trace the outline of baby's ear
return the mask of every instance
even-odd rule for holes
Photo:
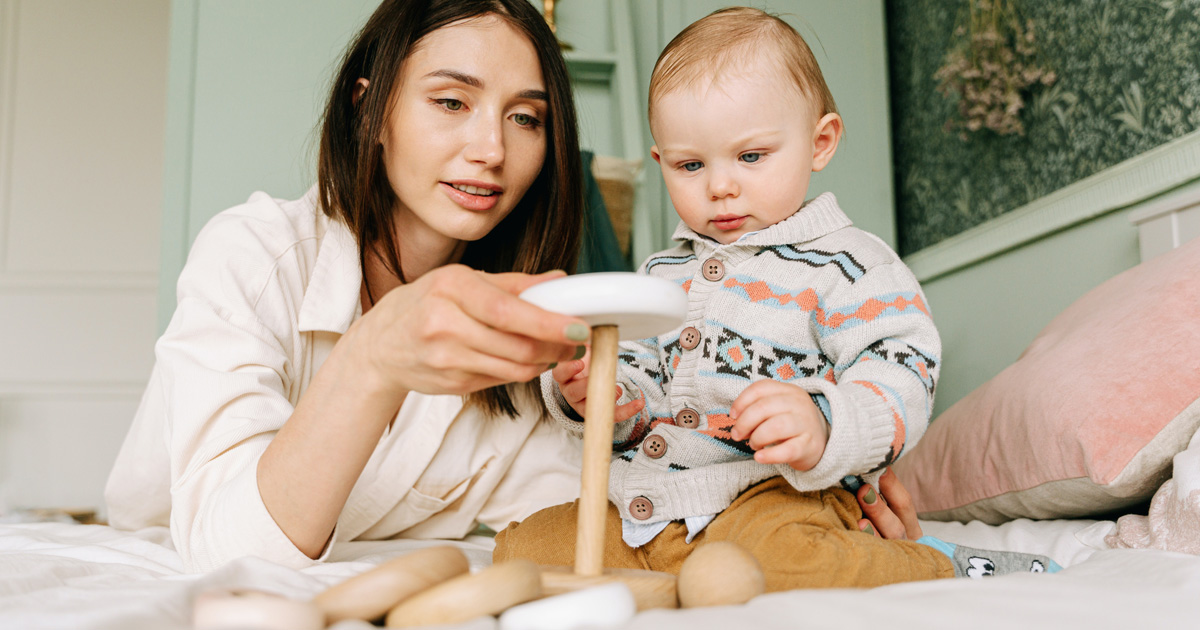
[[[655,162],[661,164],[661,155],[657,147],[657,145],[653,145],[650,149],[651,155]]]
[[[839,114],[829,113],[822,117],[816,124],[813,137],[813,172],[821,171],[833,158],[843,132],[843,122]]]

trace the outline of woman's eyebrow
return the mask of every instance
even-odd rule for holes
[[[484,85],[482,80],[474,76],[450,69],[439,69],[425,75],[425,77],[437,77],[446,78],[460,82],[477,89],[482,89]],[[548,94],[545,90],[530,89],[518,92],[518,97],[524,99],[545,101],[549,100]]]

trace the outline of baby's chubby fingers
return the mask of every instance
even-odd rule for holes
[[[627,403],[617,406],[614,411],[614,422],[619,423],[629,419],[640,413],[644,406],[645,402],[643,398],[638,398]],[[618,386],[617,393],[617,398],[620,399],[622,392]]]
[[[731,416],[736,420],[731,430],[731,435],[736,440],[744,440],[753,436],[762,423],[773,417],[786,414],[792,409],[788,397],[773,395],[769,392],[765,394],[757,394],[752,397],[750,404],[739,404],[747,393],[752,391],[748,387],[736,401],[731,409]],[[770,442],[759,441],[759,445]]]
[[[581,360],[571,360],[559,364],[551,370],[551,375],[554,380],[561,385],[567,384],[576,378],[587,377],[583,372],[586,366],[585,362]]]
[[[823,450],[819,448],[811,435],[804,434],[783,441],[765,448],[755,453],[755,461],[762,464],[787,464],[798,471],[806,471],[812,469],[820,460]]]

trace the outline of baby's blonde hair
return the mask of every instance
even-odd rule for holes
[[[837,113],[836,105],[815,57],[806,42],[792,27],[779,17],[754,8],[730,7],[716,11],[686,27],[664,48],[657,61],[650,80],[648,114],[653,121],[655,101],[663,95],[706,79],[716,83],[730,65],[739,66],[761,59],[764,54],[790,76],[800,95],[809,102],[817,119],[829,113]]]

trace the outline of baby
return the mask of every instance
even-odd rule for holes
[[[681,223],[673,235],[680,245],[649,257],[639,271],[678,282],[688,294],[688,315],[682,330],[621,346],[613,460],[609,484],[610,520],[605,566],[677,572],[696,541],[730,540],[749,550],[763,566],[769,591],[806,587],[860,587],[960,575],[1058,569],[1049,559],[1005,552],[980,552],[927,537],[919,541],[885,540],[857,529],[861,513],[852,491],[864,480],[871,482],[924,433],[929,421],[940,362],[940,340],[919,283],[897,255],[878,238],[854,227],[830,192],[806,201],[811,175],[830,164],[843,133],[843,122],[813,54],[802,38],[784,21],[756,9],[732,8],[715,12],[684,29],[663,51],[650,78],[649,119],[655,146],[651,149]],[[498,534],[495,560],[524,556],[544,564],[571,564],[572,545],[545,545],[547,538],[573,536],[577,506],[570,504],[546,509]],[[570,430],[581,433],[588,357],[559,365],[541,379],[550,414]]]

